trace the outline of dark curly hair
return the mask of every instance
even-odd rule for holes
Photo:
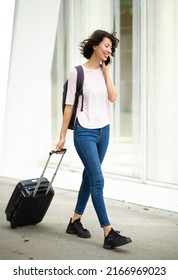
[[[112,50],[111,55],[114,56],[115,54],[115,49],[117,48],[119,41],[120,40],[115,37],[116,32],[111,33],[101,30],[97,30],[87,39],[86,39],[79,44],[81,53],[85,58],[90,59],[91,56],[93,52],[93,46],[99,45],[102,40],[106,37],[110,39],[112,43]]]

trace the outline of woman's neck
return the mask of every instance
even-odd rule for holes
[[[83,65],[87,68],[92,69],[98,69],[100,66],[100,61],[97,60],[92,58],[92,57]]]

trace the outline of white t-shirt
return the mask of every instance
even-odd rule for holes
[[[81,111],[82,102],[82,98],[80,95],[79,99],[77,111],[76,118],[78,118],[79,122],[83,127],[92,129],[101,128],[111,123],[112,118],[111,109],[111,103],[108,99],[108,97],[105,80],[104,76],[103,76],[101,68],[95,69],[89,69],[82,65],[84,72],[83,94],[84,96],[83,111]],[[76,68],[73,68],[69,74],[68,83],[68,89],[67,93],[66,104],[70,105],[74,104],[76,88],[77,72]]]

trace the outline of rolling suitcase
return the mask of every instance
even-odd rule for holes
[[[54,195],[54,190],[52,184],[56,175],[64,155],[67,149],[62,149],[60,150],[52,150],[50,153],[40,178],[36,178],[27,180],[20,181],[16,186],[12,194],[5,210],[6,218],[10,222],[11,228],[15,228],[19,226],[33,225],[41,222],[46,213]],[[47,168],[51,155],[55,153],[61,153],[60,160],[58,164],[50,182],[43,176]]]

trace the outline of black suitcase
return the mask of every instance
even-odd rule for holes
[[[60,150],[52,150],[49,154],[49,156],[43,171],[41,177],[27,180],[20,181],[16,186],[12,194],[5,210],[6,218],[10,222],[11,228],[15,228],[19,226],[24,226],[37,224],[37,223],[41,222],[46,213],[54,195],[54,190],[52,186],[53,181],[56,175],[64,155],[67,149],[62,149]],[[48,165],[51,155],[55,153],[60,153],[61,155],[60,160],[58,164],[50,182],[44,176],[45,171]]]

